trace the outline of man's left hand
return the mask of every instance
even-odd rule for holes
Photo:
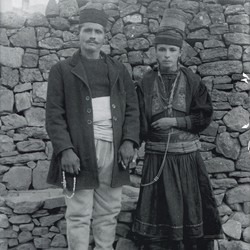
[[[135,150],[134,152],[133,142],[128,140],[127,140],[123,142],[119,149],[118,154],[118,162],[122,162],[121,163],[124,169],[126,169],[131,161],[132,161],[134,156]]]
[[[159,119],[151,124],[152,127],[157,130],[166,130],[177,125],[177,121],[176,118],[172,117],[167,117]]]

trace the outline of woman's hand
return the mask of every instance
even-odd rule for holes
[[[177,126],[177,122],[176,118],[170,117],[164,117],[166,118],[162,118],[152,123],[151,125],[154,129],[159,130],[167,130],[171,128],[172,127]]]

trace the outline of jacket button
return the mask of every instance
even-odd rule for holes
[[[91,120],[87,120],[87,122],[89,125],[93,123],[92,122]]]
[[[88,102],[90,100],[90,96],[86,96],[85,98]]]
[[[114,104],[112,104],[112,108],[114,108],[115,110],[116,106],[115,104]]]
[[[117,121],[117,117],[115,116],[113,116],[113,120],[116,121]]]
[[[91,108],[88,108],[87,111],[87,113],[91,113]]]

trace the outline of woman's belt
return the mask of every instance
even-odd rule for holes
[[[194,152],[200,149],[201,148],[201,144],[199,140],[197,138],[196,140],[183,142],[169,142],[168,147],[168,152],[171,153],[187,153]],[[168,142],[157,142],[147,141],[145,147],[145,152],[150,153],[155,153],[164,154],[166,149],[167,143]]]

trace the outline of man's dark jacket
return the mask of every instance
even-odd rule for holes
[[[61,186],[62,176],[60,164],[61,157],[61,152],[66,149],[72,148],[80,159],[81,170],[77,178],[77,189],[88,189],[97,188],[99,184],[94,138],[93,125],[93,114],[91,98],[91,94],[85,70],[81,60],[80,51],[77,51],[73,56],[54,65],[51,69],[49,77],[46,110],[46,128],[53,145],[53,154],[47,180],[48,183]],[[108,75],[110,83],[110,101],[113,129],[114,152],[115,152],[111,187],[117,187],[129,183],[129,170],[124,170],[119,166],[117,158],[119,147],[124,140],[129,140],[134,142],[137,147],[139,139],[139,113],[137,97],[133,83],[126,68],[119,62],[107,55],[102,54],[108,66]],[[72,177],[67,176],[67,185],[72,189]]]

